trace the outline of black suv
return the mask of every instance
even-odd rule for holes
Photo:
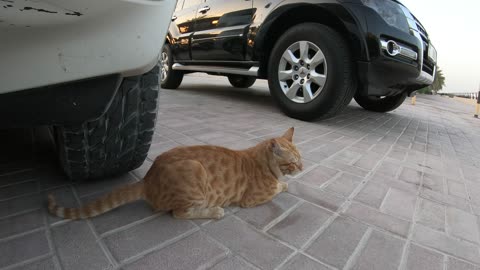
[[[184,74],[191,72],[204,72],[215,75],[225,75],[234,87],[244,88],[252,86],[256,79],[268,79],[271,94],[285,113],[292,117],[305,120],[330,117],[339,112],[354,98],[365,109],[380,112],[391,111],[401,105],[406,98],[418,89],[433,84],[437,54],[423,26],[404,5],[395,0],[284,0],[178,0],[161,57],[161,83],[163,88],[174,89],[180,86]]]

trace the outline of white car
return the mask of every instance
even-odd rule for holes
[[[171,0],[0,0],[0,128],[45,125],[52,127],[62,167],[68,176],[73,179],[96,178],[128,171],[140,166],[146,158],[153,134],[156,118],[159,77],[158,61],[176,2]]]

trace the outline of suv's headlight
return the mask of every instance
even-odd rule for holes
[[[409,31],[409,27],[406,16],[399,4],[393,1],[389,0],[361,0],[362,3],[376,11],[383,19],[386,22],[390,25],[407,32]]]

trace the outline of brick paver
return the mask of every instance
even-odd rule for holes
[[[443,257],[440,253],[430,250],[421,247],[417,245],[412,245],[410,248],[407,261],[407,269],[412,270],[430,270],[443,269]]]
[[[383,114],[364,111],[354,102],[341,114],[331,119],[309,123],[288,118],[279,112],[268,92],[266,82],[260,80],[252,89],[243,90],[231,88],[224,77],[209,77],[194,74],[186,77],[180,90],[161,90],[160,108],[154,142],[144,165],[131,173],[97,182],[68,183],[55,165],[56,159],[46,132],[41,129],[0,131],[1,148],[0,161],[0,269],[289,269],[399,269],[480,270],[480,122],[472,117],[473,109],[452,99],[439,97],[418,97],[416,107],[407,102],[394,112]],[[45,204],[47,193],[53,192],[61,204],[76,207],[120,185],[140,180],[147,171],[156,155],[178,145],[216,144],[238,149],[248,147],[268,137],[279,135],[290,126],[296,126],[295,141],[304,158],[304,173],[284,179],[289,182],[289,192],[282,194],[269,203],[252,209],[228,208],[224,219],[218,221],[202,220],[193,221],[175,220],[169,214],[152,212],[146,203],[138,202],[86,221],[65,221],[47,214]]]

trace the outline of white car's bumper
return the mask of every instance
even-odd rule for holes
[[[176,1],[172,0],[41,0],[34,1],[26,0],[6,0],[1,3],[5,6],[0,11],[0,94],[4,93],[73,81],[110,74],[121,74],[125,76],[139,75],[151,69],[157,62]]]

